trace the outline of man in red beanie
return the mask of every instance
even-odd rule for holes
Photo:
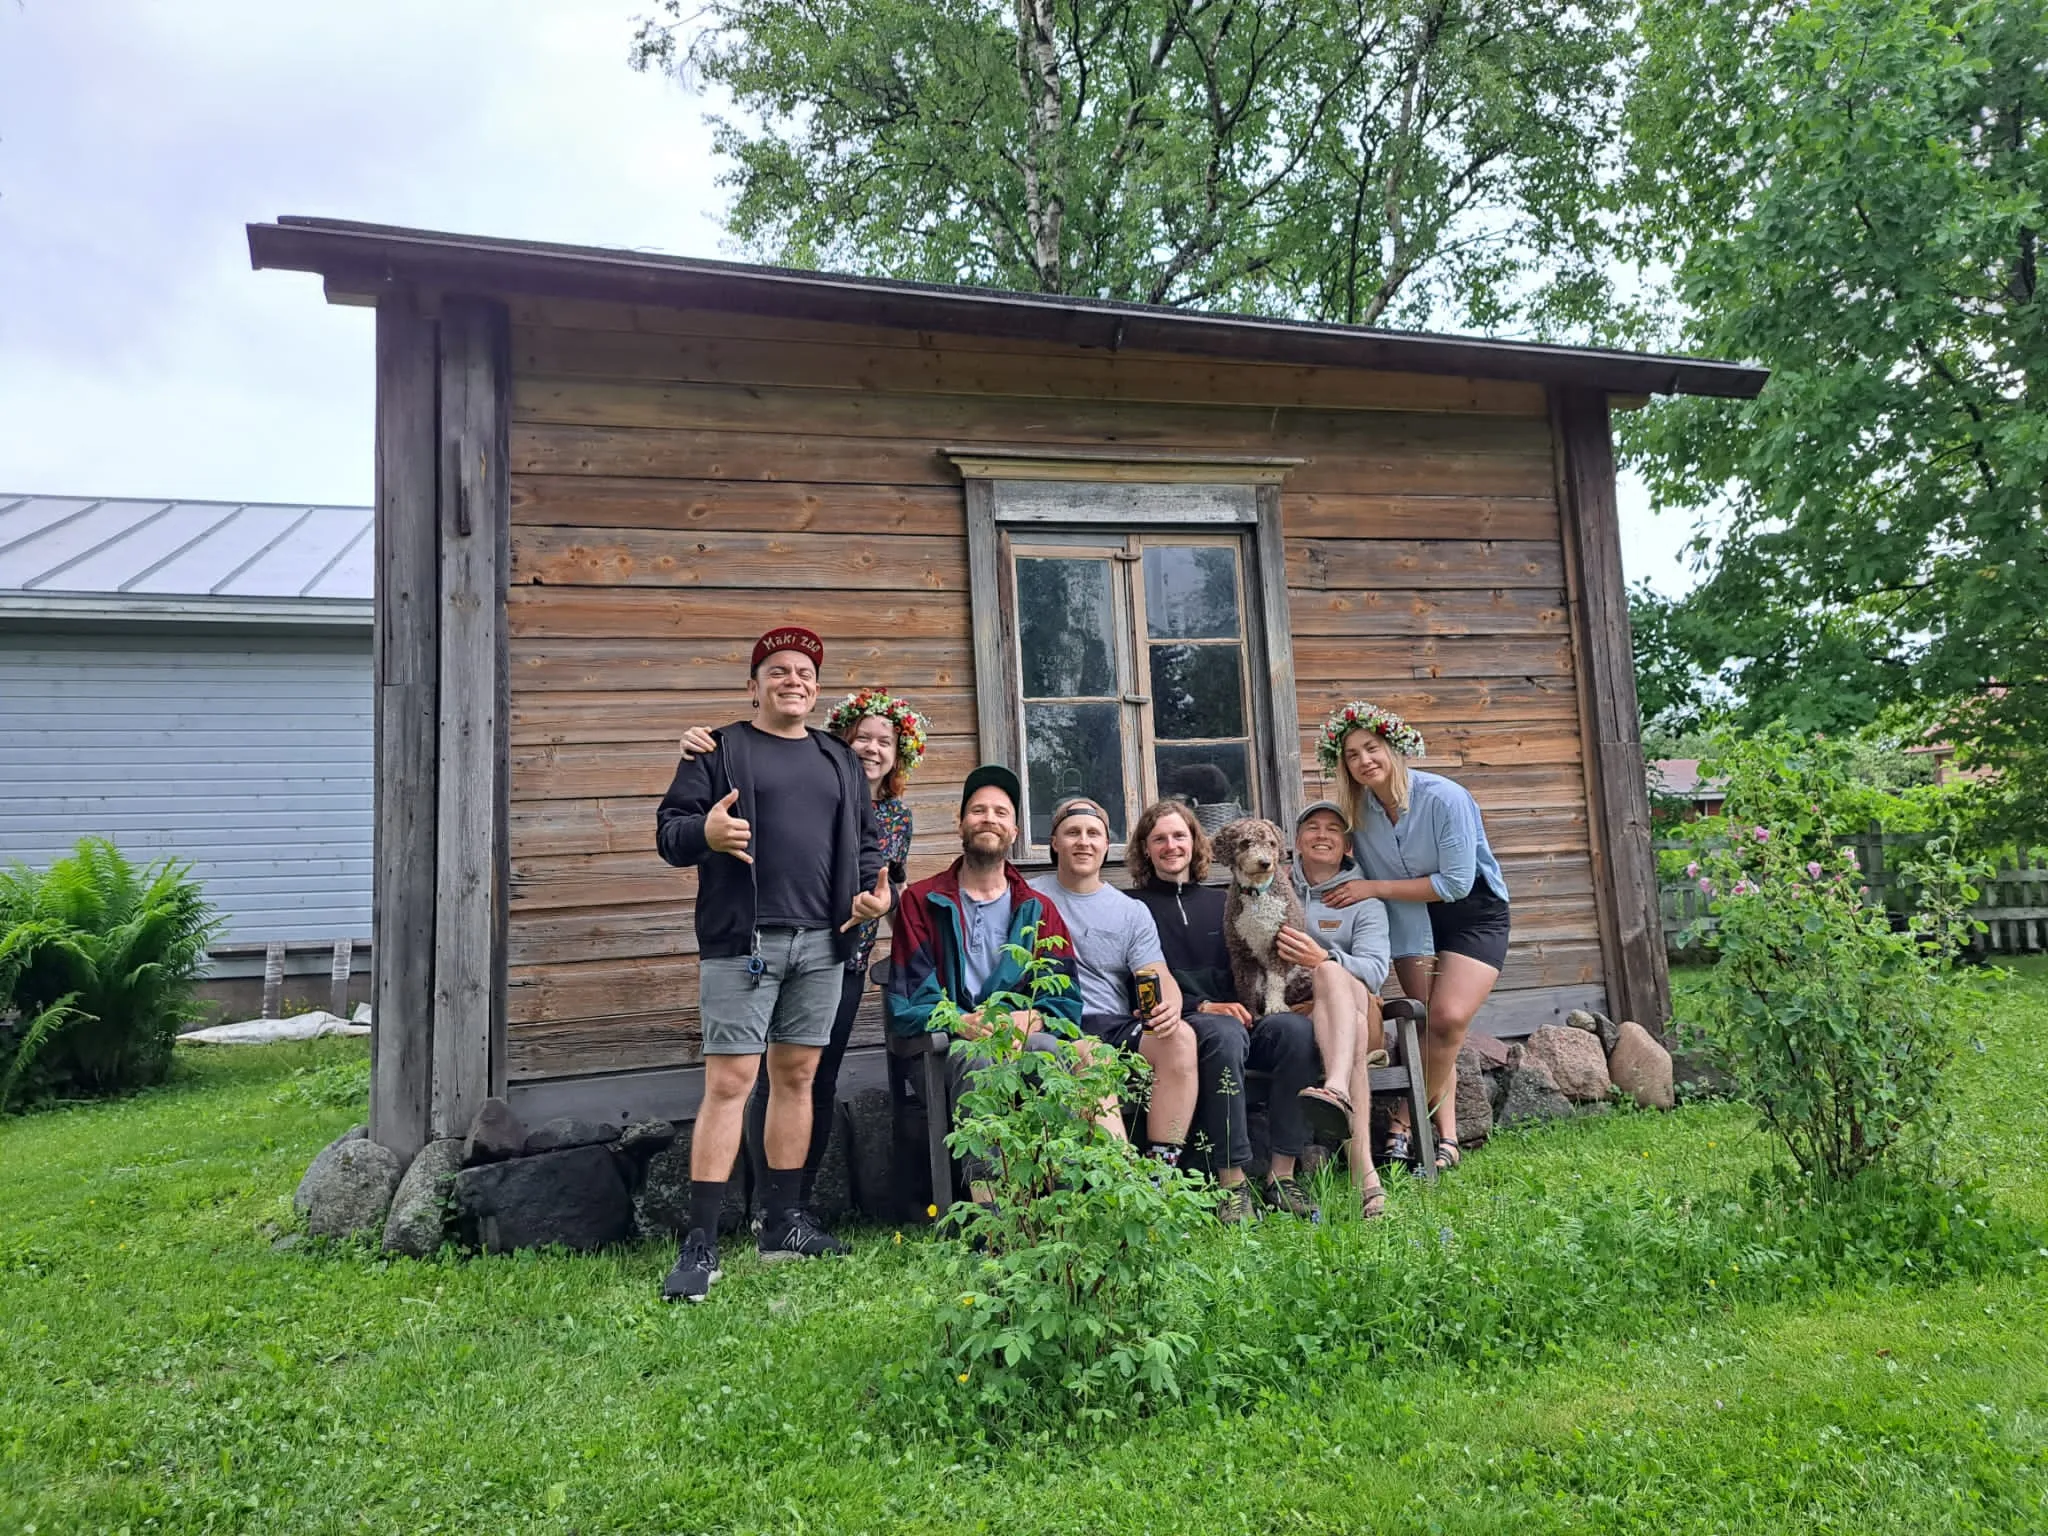
[[[717,1225],[740,1140],[744,1107],[766,1053],[770,1090],[765,1139],[768,1172],[759,1249],[762,1259],[804,1258],[845,1251],[800,1205],[799,1186],[810,1135],[812,1079],[838,1005],[846,955],[857,925],[891,910],[893,898],[868,788],[860,764],[844,741],[805,724],[817,698],[823,642],[809,629],[785,624],[764,634],[754,646],[748,692],[755,716],[714,731],[714,750],[682,760],[657,813],[657,847],[666,862],[700,870],[695,908],[705,1080],[691,1151],[691,1211],[679,1255],[664,1285],[665,1300],[702,1301],[718,1277]]]

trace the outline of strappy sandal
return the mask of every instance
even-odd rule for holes
[[[1460,1166],[1462,1159],[1461,1149],[1455,1138],[1444,1137],[1440,1133],[1436,1139],[1435,1165],[1438,1172],[1450,1171]]]
[[[1385,1161],[1390,1164],[1397,1163],[1406,1164],[1412,1160],[1412,1143],[1409,1128],[1396,1126],[1390,1128],[1386,1146]]]
[[[1361,1189],[1361,1216],[1363,1220],[1368,1221],[1379,1219],[1384,1216],[1386,1205],[1386,1192],[1383,1186],[1376,1178],[1371,1186]]]
[[[1352,1107],[1348,1094],[1340,1088],[1313,1086],[1301,1090],[1299,1097],[1304,1117],[1319,1140],[1335,1145],[1341,1143],[1351,1135]]]

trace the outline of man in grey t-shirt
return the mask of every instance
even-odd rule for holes
[[[1182,1019],[1180,989],[1166,966],[1151,912],[1126,893],[1102,882],[1101,867],[1108,850],[1109,819],[1098,803],[1077,796],[1054,807],[1050,840],[1056,869],[1029,884],[1057,907],[1072,937],[1084,1032],[1120,1049],[1136,1049],[1152,1067],[1153,1083],[1146,1114],[1148,1152],[1176,1166],[1192,1120],[1196,1091],[1196,1051],[1194,1033]],[[1135,977],[1141,972],[1157,978],[1160,996],[1156,1006],[1141,1015],[1134,1002]]]

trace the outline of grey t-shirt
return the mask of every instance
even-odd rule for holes
[[[1083,896],[1062,887],[1056,873],[1049,872],[1028,882],[1058,908],[1069,930],[1074,946],[1077,979],[1084,1017],[1130,1018],[1132,1010],[1128,979],[1134,970],[1151,964],[1164,969],[1164,958],[1151,912],[1127,893],[1106,885]]]
[[[961,958],[964,977],[971,995],[968,999],[955,999],[963,1010],[971,1011],[982,1002],[991,977],[999,967],[1008,938],[1014,909],[1014,898],[1007,881],[1001,893],[989,902],[976,901],[963,890],[960,894],[960,908],[966,935],[966,946]]]

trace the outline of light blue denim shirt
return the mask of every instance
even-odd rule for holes
[[[1508,891],[1497,860],[1487,840],[1479,809],[1469,792],[1455,782],[1432,772],[1409,770],[1409,808],[1397,824],[1392,824],[1375,796],[1363,794],[1361,824],[1354,832],[1354,854],[1367,880],[1397,880],[1428,876],[1441,901],[1455,901],[1468,895],[1481,880],[1506,902]],[[1397,956],[1433,953],[1426,903],[1390,901],[1388,905],[1393,953]]]

